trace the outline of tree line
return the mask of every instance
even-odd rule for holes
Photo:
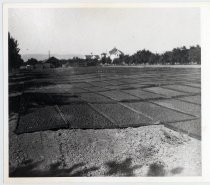
[[[96,65],[100,64],[105,65],[112,65],[110,64],[119,65],[147,65],[145,64],[151,65],[155,65],[159,64],[164,65],[174,65],[178,64],[182,65],[191,64],[201,64],[201,48],[198,44],[197,46],[192,46],[187,49],[184,45],[183,47],[175,48],[171,51],[167,51],[161,54],[153,53],[151,51],[143,49],[143,50],[138,51],[132,55],[121,55],[117,58],[112,61],[109,56],[103,55],[100,60],[92,59],[83,59],[75,58],[66,60],[62,60],[62,63],[68,66],[68,65],[81,64],[81,65],[85,62],[89,65]]]
[[[157,64],[166,65],[174,65],[179,64],[183,65],[188,64],[201,64],[201,47],[198,45],[189,47],[189,48],[184,47],[186,46],[175,48],[171,51],[167,51],[161,54],[155,53],[145,49],[138,51],[132,55],[126,55],[122,54],[117,58],[112,61],[109,56],[108,58],[104,53],[100,59],[83,59],[75,57],[71,59],[59,59],[52,57],[45,61],[51,64],[51,66],[56,67],[67,66],[65,67],[72,66],[85,66],[108,65],[153,65]],[[25,62],[24,63],[19,53],[20,49],[18,47],[18,42],[9,33],[8,36],[9,71],[10,70],[19,68],[22,65],[33,65],[42,62],[32,58]]]
[[[184,45],[183,47],[175,48],[171,51],[167,51],[161,54],[153,53],[151,51],[143,49],[143,50],[138,51],[132,55],[131,56],[127,55],[121,55],[120,57],[113,60],[113,64],[120,65],[120,64],[135,65],[150,64],[148,65],[160,64],[164,65],[187,64],[201,64],[201,49],[199,45],[195,46],[191,46],[188,50]]]

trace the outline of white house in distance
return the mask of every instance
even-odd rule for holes
[[[120,57],[120,55],[124,55],[124,53],[116,48],[115,46],[114,48],[107,53],[103,53],[102,52],[101,57],[99,55],[95,55],[92,53],[89,55],[85,55],[85,58],[88,59],[96,59],[98,60],[103,57],[111,57],[109,58],[113,61],[115,59]]]
[[[124,55],[124,53],[116,48],[115,46],[113,49],[109,51],[108,56],[108,58],[109,56],[112,61],[115,59],[120,57],[120,55]]]

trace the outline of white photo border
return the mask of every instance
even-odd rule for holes
[[[210,82],[210,20],[210,3],[200,3],[196,2],[190,3],[177,3],[173,2],[169,3],[163,3],[161,2],[153,3],[148,3],[3,3],[3,56],[4,78],[4,123],[4,182],[7,183],[48,183],[52,183],[59,182],[57,183],[70,182],[80,182],[84,183],[93,182],[122,182],[120,183],[129,182],[210,182],[210,161],[210,149],[209,145],[210,137],[210,124],[208,124],[208,110],[210,107],[210,87],[208,87]],[[201,50],[202,54],[201,71],[202,93],[202,140],[201,138],[202,146],[202,176],[196,177],[61,177],[57,178],[53,177],[47,178],[9,178],[8,173],[9,173],[8,158],[9,154],[8,143],[8,9],[11,8],[142,8],[144,7],[150,8],[167,7],[183,7],[190,8],[195,7],[200,8],[201,12]]]

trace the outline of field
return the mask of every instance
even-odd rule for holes
[[[85,152],[92,152],[93,148],[89,149],[82,145],[79,140],[85,143],[95,143],[93,147],[99,147],[98,141],[105,149],[111,150],[114,156],[117,150],[118,157],[123,156],[123,147],[116,149],[116,145],[109,139],[113,137],[118,140],[124,132],[132,133],[125,135],[130,139],[133,137],[133,131],[144,141],[153,140],[157,137],[164,137],[174,142],[186,142],[186,138],[191,138],[193,143],[201,140],[201,75],[200,68],[188,68],[152,67],[139,68],[131,67],[81,67],[79,68],[65,68],[51,69],[42,71],[24,72],[9,76],[9,106],[10,128],[10,148],[11,176],[51,176],[55,175],[51,170],[40,175],[40,173],[24,173],[21,165],[26,166],[32,162],[45,157],[40,148],[43,144],[39,140],[33,138],[44,138],[45,147],[48,147],[52,154],[49,158],[45,160],[45,164],[50,164],[59,161],[55,168],[61,165],[66,166],[77,165],[71,161],[70,155],[75,159],[80,155],[80,160],[86,158],[87,162],[88,156],[84,157]],[[117,175],[130,176],[134,175],[132,169],[129,174],[121,169],[122,174],[118,168],[117,173],[108,174],[105,169],[99,170],[97,166],[90,169],[86,165],[81,173],[71,173],[64,170],[60,175],[65,176]],[[151,147],[151,143],[142,146],[149,154],[141,154],[145,164],[147,163],[145,155],[149,156],[148,160],[156,153],[161,152],[155,147]],[[131,164],[131,158],[127,157],[124,162],[124,168]],[[40,154],[30,154],[23,148],[27,146],[29,151],[40,151]],[[54,138],[59,143],[56,147],[50,140]],[[114,163],[106,163],[106,166],[116,168]],[[104,149],[95,148],[95,153],[99,152]],[[29,141],[23,140],[31,140],[36,143],[31,146]],[[154,173],[152,166],[150,170],[147,174]],[[17,167],[21,167],[22,171],[16,172]],[[148,132],[143,136],[138,134],[144,132]],[[81,137],[88,137],[85,142]],[[162,164],[156,164],[160,169]],[[71,149],[63,149],[66,147],[70,147],[71,144]],[[104,138],[97,139],[100,135]],[[116,134],[119,134],[119,138],[116,138]],[[157,146],[161,143],[157,141]],[[114,146],[109,146],[110,142]],[[101,173],[96,173],[98,169]],[[145,174],[139,172],[139,175]],[[30,149],[33,145],[34,149]],[[71,140],[74,137],[75,141]],[[61,158],[57,159],[59,155]],[[95,138],[91,137],[92,134]]]

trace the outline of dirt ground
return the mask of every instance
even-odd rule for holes
[[[20,176],[40,176],[38,177],[47,176],[177,176],[197,176],[201,175],[201,142],[184,134],[173,131],[161,125],[153,125],[136,128],[116,129],[103,129],[95,130],[91,129],[83,130],[79,129],[71,130],[44,131],[32,133],[28,133],[17,135],[12,132],[14,128],[15,115],[10,123],[10,162],[10,177]]]

